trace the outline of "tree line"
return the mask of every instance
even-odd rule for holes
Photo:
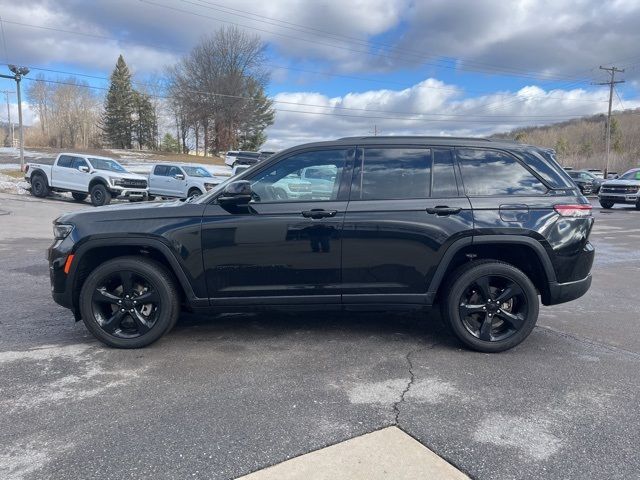
[[[600,114],[545,126],[520,128],[507,133],[495,135],[496,138],[511,138],[520,142],[552,148],[556,150],[558,160],[562,165],[580,169],[587,168],[604,168],[606,145],[606,115]],[[612,117],[611,128],[611,141],[609,171],[623,172],[630,168],[640,166],[640,109],[616,112]]]
[[[168,66],[158,88],[149,88],[148,84],[133,81],[132,75],[122,55],[118,58],[106,93],[102,94],[85,81],[72,77],[52,81],[41,75],[30,81],[26,93],[29,104],[38,117],[38,123],[27,131],[27,144],[34,146],[51,146],[61,148],[110,148],[161,150],[188,153],[192,150],[205,155],[233,149],[257,150],[266,140],[265,129],[274,122],[274,109],[265,92],[270,76],[265,66],[265,46],[258,36],[248,34],[236,27],[226,27],[202,39],[198,45],[174,65]]]

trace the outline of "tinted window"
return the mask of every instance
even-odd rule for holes
[[[102,158],[95,158],[91,157],[89,160],[93,167],[98,170],[102,170],[118,172],[127,172],[119,163],[112,159]]]
[[[544,150],[538,151],[532,150],[521,152],[521,153],[528,165],[550,185],[554,188],[562,188],[573,187],[566,177],[566,172],[558,164],[552,151]]]
[[[525,195],[545,193],[547,189],[540,181],[511,156],[501,152],[481,149],[458,149],[457,153],[462,172],[464,186],[467,194],[473,196],[502,195]]]
[[[640,170],[635,170],[637,171],[630,171],[625,173],[619,177],[619,179],[630,180],[640,180]]]
[[[196,167],[186,166],[182,168],[186,173],[188,176],[195,177],[210,177],[212,176],[209,171],[202,167]]]
[[[82,158],[78,157],[73,157],[72,168],[77,169],[82,166],[84,166],[88,167],[88,165],[86,161]]]
[[[181,170],[177,167],[173,166],[169,167],[168,166],[168,171],[167,175],[171,177],[175,177],[175,175],[182,174]]]
[[[154,173],[155,175],[160,176],[165,176],[167,175],[168,167],[164,165],[158,165],[160,166],[155,166]]]
[[[431,196],[436,198],[441,197],[453,197],[458,196],[458,190],[454,170],[452,150],[441,150],[435,149],[433,155],[433,164],[432,171],[433,179]]]
[[[431,150],[422,148],[365,148],[362,156],[359,160],[359,165],[356,169],[352,199],[370,200],[393,199],[427,198],[430,192]]]
[[[321,201],[336,200],[342,175],[350,150],[346,149],[337,149],[333,150],[319,150],[295,154],[280,161],[261,172],[251,180],[256,202]],[[312,168],[324,172],[323,178],[311,178],[305,177],[304,173]]]
[[[56,165],[60,167],[71,168],[73,160],[73,157],[69,156],[60,156]]]

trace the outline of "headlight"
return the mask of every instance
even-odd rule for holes
[[[123,185],[123,178],[111,178],[111,181],[114,186],[119,186]]]
[[[204,186],[207,191],[212,189],[212,188],[216,186],[216,184],[210,183],[205,183]]]
[[[54,224],[53,227],[54,238],[60,240],[64,239],[65,238],[70,234],[74,227],[73,225],[67,224]]]

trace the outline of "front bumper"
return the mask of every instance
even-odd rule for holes
[[[634,194],[620,194],[606,193],[602,192],[604,193],[600,193],[599,198],[600,201],[607,201],[617,203],[624,203],[633,204],[637,203],[640,196],[638,193]]]
[[[117,187],[111,187],[110,190],[119,197],[125,198],[138,199],[142,200],[148,198],[149,193],[147,189],[142,189],[124,188],[115,186]]]

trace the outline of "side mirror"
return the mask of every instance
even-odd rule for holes
[[[90,172],[90,168],[87,166],[80,166],[79,165],[78,170],[84,173],[88,173]]]
[[[217,200],[222,205],[230,205],[237,206],[249,203],[252,197],[252,193],[251,182],[244,180],[240,180],[227,184],[222,193]]]
[[[174,178],[178,180],[183,180],[185,179],[185,175],[180,173],[174,175]]]

